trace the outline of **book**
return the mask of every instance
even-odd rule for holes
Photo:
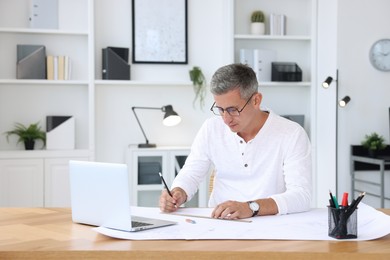
[[[47,79],[50,80],[54,80],[54,56],[50,55],[49,54],[46,58],[46,67],[47,73],[46,71]]]
[[[58,80],[64,80],[65,78],[65,56],[58,56]]]

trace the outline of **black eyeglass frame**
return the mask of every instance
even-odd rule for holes
[[[235,107],[231,107],[225,108],[226,109],[216,106],[215,105],[215,101],[213,104],[210,109],[210,111],[212,111],[214,115],[221,116],[225,113],[225,111],[231,116],[240,116],[241,111],[242,112],[249,102],[254,95],[256,93],[253,93],[249,98],[243,107],[239,110],[239,109]],[[213,109],[213,108],[217,108],[221,113],[216,114]],[[231,112],[235,112],[236,110],[238,113],[238,115],[232,115]],[[232,109],[234,109],[234,110],[230,112],[228,111]]]

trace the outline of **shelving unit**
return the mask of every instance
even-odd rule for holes
[[[285,62],[295,62],[302,70],[302,82],[280,82],[260,81],[259,90],[263,95],[263,105],[271,109],[279,114],[301,114],[305,115],[305,128],[310,135],[313,124],[312,116],[314,115],[315,85],[315,63],[316,51],[315,44],[316,16],[317,0],[278,0],[272,1],[260,0],[262,1],[254,0],[246,1],[244,6],[239,0],[231,0],[230,3],[233,20],[232,27],[232,50],[234,62],[240,62],[239,53],[241,49],[257,49],[272,50],[276,52],[276,61]],[[261,10],[265,13],[266,19],[266,35],[254,35],[250,34],[250,15],[255,10]],[[271,13],[282,14],[286,15],[286,35],[269,35],[269,17]]]
[[[68,161],[72,159],[81,160],[94,160],[94,88],[93,81],[94,77],[93,34],[93,0],[59,0],[59,29],[30,28],[29,21],[31,1],[27,0],[16,1],[10,0],[2,0],[0,4],[0,36],[1,40],[0,81],[0,134],[10,130],[17,121],[26,125],[39,122],[42,129],[46,129],[46,116],[53,115],[73,115],[76,120],[76,149],[66,151],[44,150],[25,151],[22,143],[16,145],[17,137],[12,135],[8,143],[4,135],[0,140],[0,169],[1,187],[0,202],[1,206],[70,206],[68,167]],[[16,44],[44,45],[46,49],[46,55],[65,55],[71,58],[71,80],[56,80],[16,79]]]

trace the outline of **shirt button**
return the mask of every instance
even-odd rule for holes
[[[242,155],[243,157],[244,153],[242,153]]]
[[[244,167],[248,167],[248,164],[245,164]]]
[[[241,139],[240,141],[241,145],[243,142]]]

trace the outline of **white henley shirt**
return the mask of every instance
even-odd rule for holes
[[[229,200],[240,201],[249,201],[264,198],[271,198],[276,202],[279,214],[285,214],[305,211],[310,208],[311,192],[311,147],[309,139],[304,129],[298,124],[269,111],[269,116],[265,123],[254,139],[247,142],[227,127],[221,117],[213,117],[205,121],[194,140],[190,153],[182,169],[173,182],[172,187],[181,187],[187,194],[189,201],[197,191],[199,185],[208,175],[210,167],[214,166],[215,173],[213,190],[209,200],[209,208]]]

